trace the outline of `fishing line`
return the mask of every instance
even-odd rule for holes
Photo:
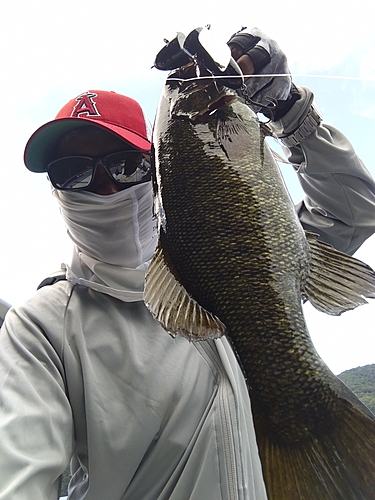
[[[359,81],[366,81],[375,82],[375,77],[359,77],[339,75],[322,75],[300,74],[294,74],[288,73],[286,74],[282,74],[278,74],[244,75],[210,75],[201,77],[199,76],[191,78],[180,78],[168,77],[166,81],[192,81],[204,79],[226,79],[243,78],[247,79],[250,78],[261,78],[290,77],[294,78],[295,77],[311,78],[334,79],[348,80]]]

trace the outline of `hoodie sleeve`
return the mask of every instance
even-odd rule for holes
[[[10,309],[0,332],[0,499],[27,500],[33,499],[48,500],[58,497],[61,476],[69,463],[73,447],[73,428],[71,411],[65,388],[63,368],[58,350],[48,339],[45,333],[46,324],[58,330],[61,323],[57,317],[64,313],[61,305],[52,300],[46,300],[46,306],[42,312],[43,320],[39,321],[36,307],[37,303],[33,299],[23,306]],[[45,296],[49,286],[36,294]]]
[[[304,137],[297,145],[283,147],[289,161],[295,169],[300,183],[305,193],[305,197],[297,206],[298,215],[304,228],[319,234],[321,239],[341,251],[352,254],[358,249],[365,240],[375,232],[375,185],[374,180],[356,153],[347,138],[338,129],[320,122],[315,129]],[[313,93],[305,87],[298,87],[301,97],[281,120],[272,124],[275,133],[280,139],[287,138],[300,127],[310,110],[313,102]]]

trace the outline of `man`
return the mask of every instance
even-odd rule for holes
[[[30,139],[25,149],[25,163],[31,171],[47,172],[75,249],[72,261],[66,265],[66,279],[44,286],[25,304],[9,311],[0,335],[0,430],[0,499],[24,500],[34,498],[45,500],[57,497],[60,477],[71,459],[73,476],[69,488],[69,499],[179,499],[249,499],[266,500],[266,494],[257,450],[247,389],[236,359],[226,339],[191,344],[182,337],[172,338],[155,323],[142,301],[144,275],[156,244],[149,165],[150,140],[149,128],[141,108],[135,101],[112,92],[88,91],[71,100],[52,121],[39,128]],[[315,227],[323,239],[352,254],[375,229],[374,211],[375,189],[373,181],[348,142],[339,132],[316,121],[313,131],[306,137],[297,134],[311,108],[312,94],[306,89],[299,89],[297,98],[283,117],[275,122],[285,142],[293,139],[289,154],[308,196],[299,207],[299,214],[306,227]],[[267,63],[269,74],[273,72],[277,54]],[[274,100],[280,101],[278,92],[273,91]],[[330,157],[329,165],[325,158],[328,150]]]

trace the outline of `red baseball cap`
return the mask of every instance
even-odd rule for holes
[[[25,164],[28,169],[35,172],[45,172],[54,150],[60,138],[70,130],[80,127],[94,124],[111,132],[123,139],[136,148],[143,151],[149,151],[151,147],[151,124],[138,102],[133,99],[111,91],[94,90],[85,92],[72,99],[60,110],[55,119],[45,124],[36,130],[30,138],[25,148],[24,157]]]

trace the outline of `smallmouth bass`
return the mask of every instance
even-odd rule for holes
[[[167,80],[156,117],[154,139],[156,165],[155,188],[160,223],[158,247],[146,277],[145,302],[156,319],[170,334],[181,334],[194,341],[228,335],[237,354],[248,384],[264,478],[269,500],[370,500],[375,497],[375,417],[329,369],[321,359],[312,344],[303,315],[301,298],[308,298],[315,307],[330,314],[339,314],[366,302],[366,297],[375,297],[375,273],[369,266],[318,241],[317,236],[303,231],[277,165],[265,141],[263,127],[253,112],[235,92],[207,79],[183,80],[189,73],[189,68],[182,68],[173,74],[182,81]]]

